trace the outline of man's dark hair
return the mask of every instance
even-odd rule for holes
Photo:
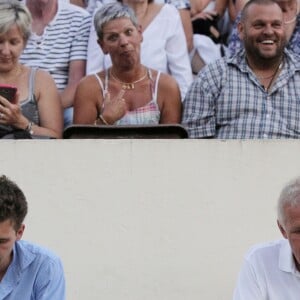
[[[7,220],[11,220],[16,231],[19,229],[22,224],[27,213],[27,202],[24,194],[20,188],[14,182],[9,179],[3,174],[0,178],[0,223]]]
[[[249,0],[244,6],[241,12],[241,21],[245,21],[245,19],[247,16],[248,9],[252,4],[263,5],[270,5],[275,4],[279,6],[280,7],[276,1],[274,0]]]

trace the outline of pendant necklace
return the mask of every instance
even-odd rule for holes
[[[247,59],[247,61],[249,66],[252,70],[252,71],[255,75],[258,80],[265,80],[270,79],[270,81],[267,87],[266,86],[264,87],[266,91],[269,91],[273,84],[277,76],[280,72],[283,66],[283,60],[281,57],[280,62],[273,73],[271,75],[267,76],[257,76],[251,67],[248,61]]]
[[[261,76],[256,76],[257,80],[258,79],[264,80],[269,79],[273,77],[277,71],[277,70],[276,68],[275,72],[270,75],[265,77]]]
[[[281,70],[283,63],[283,59],[281,59],[280,62],[271,75],[265,76],[260,76],[256,74],[253,70],[253,68],[249,63],[247,59],[247,61],[250,68],[255,75],[256,78],[262,80],[271,79],[271,78],[273,79],[278,72],[280,70]]]
[[[118,77],[113,74],[112,69],[110,69],[110,74],[113,79],[122,85],[122,89],[125,90],[131,90],[135,89],[135,84],[140,82],[146,78],[148,73],[146,69],[146,71],[144,75],[140,78],[135,81],[131,82],[125,82],[121,81]]]

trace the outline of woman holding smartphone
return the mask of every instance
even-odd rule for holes
[[[19,58],[31,33],[31,17],[29,12],[25,5],[16,0],[0,0],[0,125],[15,129],[22,129],[35,136],[43,136],[53,138],[61,138],[62,134],[63,126],[62,108],[60,98],[55,83],[50,74],[42,70],[27,67],[19,62]],[[16,88],[16,93],[13,95],[14,89],[6,86],[11,86]]]

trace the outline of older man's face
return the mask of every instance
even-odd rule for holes
[[[300,206],[286,206],[284,210],[284,215],[285,217],[284,224],[278,224],[281,231],[284,237],[288,239],[294,256],[296,266],[299,271],[300,271]]]

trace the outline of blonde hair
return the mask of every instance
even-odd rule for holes
[[[32,19],[31,15],[29,11],[25,5],[19,1],[15,0],[0,0],[0,35],[7,33],[13,25],[17,25],[22,34],[25,44],[29,38],[31,34],[31,25]]]

